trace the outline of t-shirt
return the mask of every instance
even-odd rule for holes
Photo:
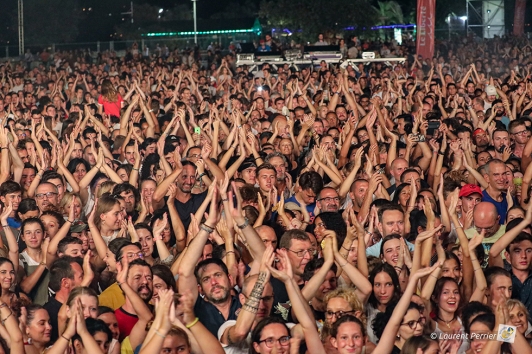
[[[506,230],[506,225],[500,225],[499,230],[493,235],[489,237],[485,237],[482,243],[484,250],[486,256],[484,262],[480,265],[484,268],[488,266],[488,259],[487,255],[489,255],[490,250],[493,244],[505,234]],[[470,228],[464,231],[468,239],[472,239],[478,232],[475,228]],[[459,243],[459,239],[457,239],[457,243]],[[504,255],[503,258],[504,260]]]
[[[100,95],[98,98],[98,103],[104,107],[104,112],[109,115],[112,116],[120,117],[121,116],[120,112],[122,105],[123,99],[118,93],[117,97],[117,101],[115,102],[110,102],[106,100]]]
[[[482,191],[482,201],[485,202],[489,202],[495,205],[495,206],[500,217],[499,222],[501,225],[506,223],[505,222],[508,208],[508,203],[506,199],[506,193],[502,193],[502,200],[503,201],[499,202],[495,200],[488,194],[487,190],[483,190],[485,191]]]
[[[99,296],[99,305],[108,307],[114,310],[116,310],[125,304],[125,297],[122,291],[116,282],[110,286],[102,292]]]
[[[50,341],[50,345],[54,343],[59,337],[58,330],[58,315],[61,308],[63,304],[57,300],[53,297],[43,306],[47,311],[50,318],[50,323],[52,327]]]
[[[118,324],[120,332],[120,340],[122,340],[128,336],[129,336],[133,328],[138,321],[138,316],[127,312],[121,307],[119,309],[115,310],[115,314]]]
[[[207,301],[199,295],[195,304],[194,311],[196,315],[204,326],[215,336],[217,336],[219,328],[228,320],[237,320],[237,313],[241,306],[240,302],[237,297],[233,296],[231,298],[231,302],[229,314],[227,319],[225,319],[221,312],[217,309],[215,305]]]
[[[316,215],[315,216],[314,211],[316,207],[316,203],[312,203],[314,204],[308,204],[306,207],[308,212],[310,216],[310,223],[313,223],[313,221]],[[285,200],[285,204],[289,202],[291,202],[296,203],[299,207],[300,205],[300,204],[295,195],[293,195],[293,196]]]
[[[187,230],[190,224],[191,220],[190,214],[195,214],[205,199],[208,191],[198,194],[191,194],[191,198],[185,203],[183,203],[176,199],[174,203],[177,210],[179,216],[183,223],[185,230]],[[167,199],[165,196],[165,202]],[[213,334],[216,335],[216,333]]]

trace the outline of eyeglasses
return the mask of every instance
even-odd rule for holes
[[[498,225],[498,222],[495,222],[492,226],[484,228],[475,226],[474,227],[479,234],[484,230],[487,232],[488,232],[495,228],[494,227]]]
[[[327,203],[332,202],[339,202],[340,200],[340,198],[338,197],[327,197],[319,199],[316,201],[323,201]]]
[[[334,316],[338,319],[344,316],[350,314],[352,314],[356,311],[338,311],[334,312],[334,311],[327,310],[324,315],[328,318],[332,318]]]
[[[295,251],[288,249],[291,252],[296,254],[298,258],[303,258],[307,252],[311,257],[314,257],[316,254],[317,253],[316,250],[312,249],[303,250],[299,251]]]
[[[259,343],[264,343],[268,348],[272,348],[276,342],[280,342],[278,343],[282,346],[288,346],[291,338],[290,336],[283,336],[278,339],[271,338],[267,338],[258,342]]]
[[[51,198],[56,195],[58,195],[58,193],[52,192],[46,192],[48,193],[43,193],[37,194],[35,195],[36,199],[42,200],[43,199],[46,197],[47,199]]]
[[[421,317],[417,320],[414,320],[406,322],[407,323],[403,323],[400,325],[408,325],[409,328],[413,330],[415,329],[417,324],[418,324],[421,326],[423,326],[425,322],[425,318]]]
[[[526,135],[528,134],[528,130],[524,130],[522,131],[521,131],[513,133],[513,135]]]
[[[133,253],[135,252],[131,252],[126,254],[125,255],[129,261],[136,259],[143,259],[144,257],[144,256],[143,252]],[[122,259],[123,259],[124,255],[122,255],[122,256],[118,258],[119,263]]]

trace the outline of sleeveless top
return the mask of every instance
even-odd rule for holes
[[[32,302],[36,304],[43,305],[48,301],[49,297],[48,286],[50,274],[46,268],[37,282],[28,295]],[[26,276],[30,276],[39,267],[39,263],[32,259],[25,250],[24,252],[20,253],[19,258],[21,265],[24,269]]]

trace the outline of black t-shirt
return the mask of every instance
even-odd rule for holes
[[[58,330],[58,314],[63,304],[57,300],[54,297],[49,299],[49,301],[43,306],[47,311],[49,315],[50,319],[50,323],[52,327],[51,334],[51,339],[49,344],[53,344],[59,337]]]
[[[204,326],[217,338],[218,336],[218,331],[222,324],[229,320],[237,320],[237,313],[241,306],[240,302],[236,296],[231,296],[231,304],[228,318],[226,320],[221,312],[217,309],[215,305],[207,301],[199,295],[195,304],[194,312]]]
[[[176,198],[174,203],[177,210],[179,216],[184,226],[185,230],[187,230],[191,221],[190,214],[195,214],[205,199],[208,191],[198,194],[191,194],[191,198],[185,203],[180,202]],[[165,205],[167,202],[168,197],[165,197]]]
[[[292,306],[284,283],[277,279],[272,277],[270,281],[273,288],[274,294],[274,305],[272,306],[271,315],[281,318],[287,322],[295,322],[292,316],[291,311]],[[304,285],[299,285],[299,288],[302,289]]]

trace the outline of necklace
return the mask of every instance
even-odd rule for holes
[[[442,319],[438,316],[437,315],[437,320],[442,321],[440,322],[444,322],[448,329],[450,329],[450,324],[456,319],[455,315],[450,321],[446,321]]]

